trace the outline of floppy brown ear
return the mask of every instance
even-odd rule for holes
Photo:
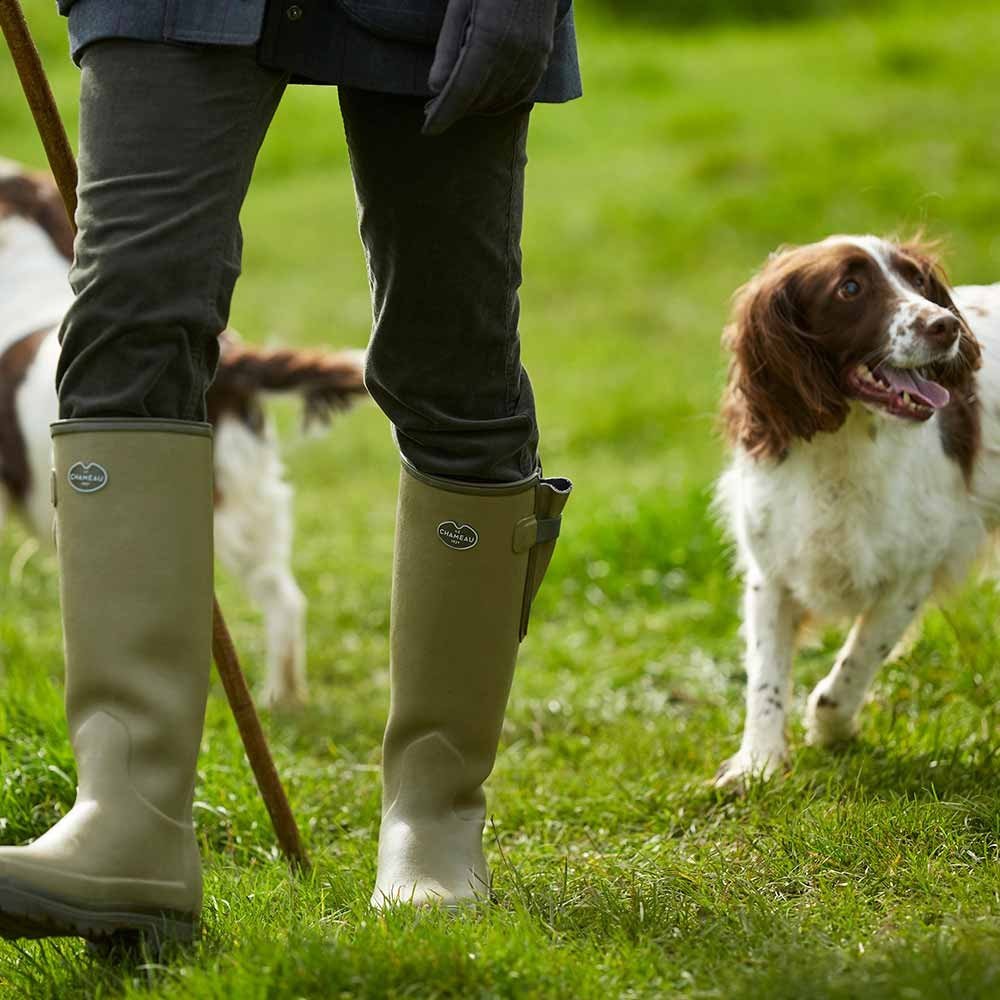
[[[736,295],[731,321],[723,334],[723,344],[732,354],[722,410],[725,431],[731,443],[740,445],[754,458],[781,459],[794,439],[810,440],[816,433],[835,431],[844,423],[849,406],[840,385],[837,369],[805,327],[804,314],[797,301],[798,280],[787,253],[777,256]]]
[[[926,284],[925,295],[931,301],[949,310],[960,321],[962,329],[959,346],[959,367],[970,373],[981,366],[981,350],[978,341],[952,297],[952,287],[939,257],[939,244],[918,237],[900,244],[900,249],[919,264],[924,274]]]

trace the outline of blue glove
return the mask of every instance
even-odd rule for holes
[[[427,104],[423,132],[428,135],[439,134],[466,115],[503,113],[529,101],[546,69],[552,51],[558,0],[449,0],[429,77],[429,87],[436,96]]]

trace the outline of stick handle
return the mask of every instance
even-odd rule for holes
[[[19,0],[0,0],[0,28],[7,42],[18,75],[54,177],[63,199],[71,225],[75,229],[77,169],[71,146],[41,62],[40,56],[31,36]]]
[[[260,792],[272,822],[281,850],[293,862],[303,868],[308,867],[308,859],[302,844],[299,830],[274,762],[248,687],[239,663],[232,639],[216,598],[214,602],[213,629],[213,653],[215,662]]]

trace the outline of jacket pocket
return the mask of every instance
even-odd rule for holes
[[[162,0],[164,13],[163,20],[163,39],[169,41],[233,45],[253,45],[259,40],[264,13],[265,0]]]
[[[391,40],[430,46],[436,45],[447,7],[447,0],[337,0],[344,12],[356,23],[374,35]],[[569,12],[573,0],[560,0],[557,15],[557,27]]]
[[[435,45],[442,24],[448,0],[338,0],[341,7],[350,18],[372,34],[392,40],[424,45]]]

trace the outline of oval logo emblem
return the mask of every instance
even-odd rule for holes
[[[473,548],[478,543],[478,533],[469,525],[459,525],[454,521],[446,521],[438,525],[438,536],[448,547],[458,550],[467,550]]]
[[[105,468],[98,463],[91,463],[77,462],[71,466],[68,472],[68,482],[75,491],[82,493],[95,493],[107,485],[109,477]]]

